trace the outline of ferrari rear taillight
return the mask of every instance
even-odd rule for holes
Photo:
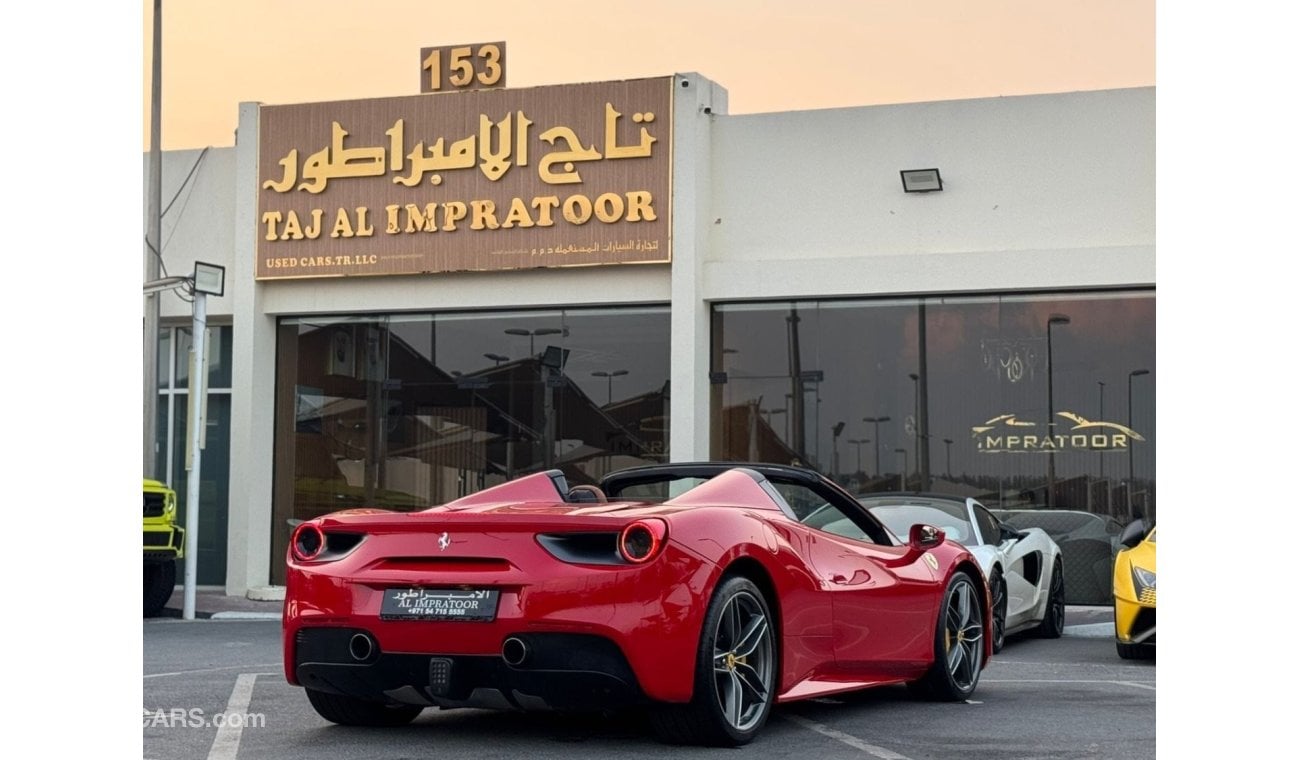
[[[315,523],[306,522],[301,524],[295,529],[291,539],[291,547],[294,558],[299,561],[310,561],[316,558],[325,547],[325,536]]]
[[[299,562],[328,562],[343,558],[359,545],[364,538],[364,534],[349,531],[323,530],[315,522],[305,522],[298,525],[293,532],[290,541],[290,552],[293,559]]]
[[[624,528],[619,535],[618,545],[619,553],[626,561],[636,564],[644,563],[652,559],[661,552],[667,537],[667,523],[660,519],[650,518],[635,521]]]

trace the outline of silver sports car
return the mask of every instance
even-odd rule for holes
[[[1007,635],[1029,630],[1043,638],[1058,638],[1063,632],[1065,599],[1062,551],[1046,532],[1038,528],[1016,530],[1007,526],[975,499],[929,494],[872,494],[858,499],[896,535],[905,537],[913,524],[928,524],[942,529],[949,538],[967,547],[980,564],[988,581],[993,605],[993,651],[1000,651]]]

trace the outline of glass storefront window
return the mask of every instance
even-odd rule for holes
[[[232,352],[231,331],[229,327],[209,327],[207,349],[208,359],[208,388],[228,388],[231,384],[231,362]],[[176,378],[175,384],[178,388],[187,386],[189,381],[189,365],[192,340],[192,330],[187,327],[176,327],[176,345],[174,374]]]
[[[610,470],[668,460],[669,310],[665,307],[634,308],[294,318],[281,320],[278,338],[276,450],[277,470],[273,504],[273,582],[281,582],[291,520],[304,520],[341,509],[365,505],[400,510],[423,509],[527,473],[553,468],[562,470],[571,484],[593,483]]]
[[[1121,293],[799,302],[719,305],[714,310],[712,441],[714,458],[805,464],[834,477],[852,491],[923,490],[974,496],[993,509],[1056,509],[1085,511],[1125,521],[1138,514],[1155,518],[1155,292]]]
[[[200,476],[197,582],[203,585],[223,585],[226,580],[226,562],[229,497],[231,382],[230,363],[233,328],[227,325],[209,325],[210,365],[205,439]],[[156,476],[177,491],[179,524],[184,525],[187,502],[188,472],[186,468],[189,360],[191,331],[189,327],[165,326],[159,332],[159,391],[157,422]]]

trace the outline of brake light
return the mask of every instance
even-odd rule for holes
[[[313,560],[322,552],[325,546],[325,536],[315,523],[305,522],[295,528],[290,544],[293,556],[296,560],[304,562]]]
[[[651,560],[661,552],[667,537],[667,523],[659,519],[650,518],[635,521],[624,528],[619,535],[618,546],[620,555],[628,562],[638,564]]]

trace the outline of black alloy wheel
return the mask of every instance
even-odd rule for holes
[[[1059,638],[1063,635],[1065,612],[1065,601],[1063,571],[1061,560],[1058,556],[1052,567],[1052,576],[1050,582],[1047,608],[1043,619],[1036,630],[1037,636],[1041,638]]]
[[[778,645],[773,617],[763,594],[753,582],[742,576],[733,576],[723,581],[713,595],[703,624],[697,658],[693,700],[685,705],[663,705],[651,715],[658,738],[671,743],[719,746],[740,746],[752,740],[767,720],[776,697]]]
[[[963,701],[975,691],[984,663],[984,611],[981,605],[982,588],[966,573],[958,572],[951,579],[945,592],[936,625],[934,651],[935,661],[923,679],[908,686],[931,699],[941,701]]]

